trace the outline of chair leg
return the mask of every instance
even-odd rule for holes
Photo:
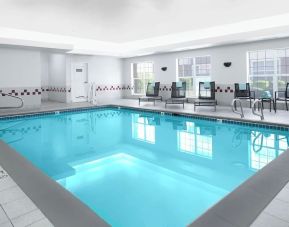
[[[140,105],[140,98],[139,100],[139,107]]]
[[[288,105],[287,98],[285,98],[286,108],[287,112],[288,110]]]
[[[251,98],[249,98],[250,100],[250,108],[252,108],[252,103]]]

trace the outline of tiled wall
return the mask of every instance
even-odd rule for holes
[[[41,98],[42,100],[46,100],[50,99],[55,100],[55,99],[60,101],[60,100],[64,102],[66,101],[66,96],[71,93],[71,88],[69,87],[51,86],[44,86],[41,88],[42,94]]]
[[[128,85],[110,85],[106,84],[108,85],[97,85],[95,88],[96,99],[101,99],[101,100],[118,98],[122,98],[123,96],[124,91],[130,91],[132,86]],[[71,94],[71,87],[48,86],[47,86],[44,86],[41,88],[42,92],[41,99],[44,100],[51,100],[65,102],[69,102],[68,95],[70,98]]]
[[[96,100],[104,101],[105,100],[121,98],[124,96],[125,92],[130,91],[132,89],[130,85],[116,84],[107,84],[105,85],[96,85],[95,90]]]
[[[1,96],[0,102],[0,106],[3,107],[14,106],[18,106],[20,105],[20,101],[14,98],[5,95],[5,94],[9,94],[15,96],[20,97],[23,99],[25,107],[36,106],[40,105],[42,92],[40,87],[13,87],[11,88],[0,88],[0,98]]]

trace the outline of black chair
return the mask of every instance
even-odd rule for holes
[[[235,87],[234,98],[250,100],[250,109],[252,106],[252,99],[255,100],[255,91],[251,91],[250,86],[250,84],[248,83],[242,84],[244,83],[235,83]],[[235,110],[236,108],[236,102],[235,104]]]
[[[197,106],[213,106],[216,112],[217,99],[216,101],[215,96],[215,82],[199,82],[199,94],[198,99],[195,99],[194,102],[194,110],[195,110]]]
[[[284,101],[286,106],[286,110],[288,111],[288,107],[289,95],[289,82],[288,84],[287,82],[285,91],[275,91],[275,110],[277,110],[277,101]]]
[[[160,100],[158,101],[162,101],[162,96],[159,96],[160,82],[157,82],[153,83],[148,83],[146,92],[146,96],[142,97],[139,98],[139,106],[141,102],[154,102],[154,106],[155,105],[155,101]]]
[[[167,99],[165,104],[165,108],[168,104],[182,104],[184,109],[184,104],[187,100],[186,95],[186,82],[174,82],[172,83],[171,92],[171,98]]]

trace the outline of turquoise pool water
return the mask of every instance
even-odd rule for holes
[[[289,141],[289,132],[202,120],[134,111],[123,109],[106,108],[95,110],[43,116],[32,118],[21,118],[13,120],[0,120],[0,139],[3,140],[45,173],[56,181],[86,204],[112,226],[139,227],[186,226],[247,179],[287,149]]]

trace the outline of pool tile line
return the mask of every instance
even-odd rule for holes
[[[239,125],[255,127],[271,129],[279,130],[284,131],[289,131],[289,126],[287,125],[281,125],[277,123],[264,122],[260,123],[260,122],[256,123],[256,121],[246,119],[238,120],[232,118],[219,116],[218,117],[206,116],[199,114],[191,113],[171,112],[168,109],[167,111],[153,110],[146,109],[139,107],[116,106],[115,106],[114,104],[115,107],[121,107],[126,109],[137,110],[141,110],[145,112],[158,113],[160,114],[163,113],[166,115],[175,116],[180,116],[195,119],[205,120],[212,121],[219,121],[223,123],[235,124]]]
[[[238,120],[232,118],[232,119],[228,117],[224,117],[218,116],[219,117],[205,116],[200,114],[190,113],[173,112],[168,110],[156,110],[146,109],[139,107],[135,107],[116,105],[108,105],[113,107],[120,108],[134,110],[140,110],[146,113],[149,112],[149,113],[153,113],[162,114],[170,116],[179,116],[194,119],[212,121],[216,122],[217,121],[224,123],[234,124],[246,126],[262,128],[279,130],[284,131],[289,131],[289,126],[287,125],[281,125],[277,123],[275,124],[268,122],[264,122],[260,123],[260,122],[256,123],[256,121],[246,119]]]
[[[210,121],[232,124],[237,125],[248,126],[252,127],[270,129],[284,131],[289,131],[289,126],[285,125],[281,125],[277,123],[264,122],[260,122],[256,123],[256,121],[246,119],[238,120],[232,118],[219,116],[218,117],[206,116],[200,114],[190,113],[173,112],[168,110],[162,110],[164,111],[158,110],[146,109],[139,107],[134,107],[109,104],[111,105],[103,105],[87,107],[81,107],[65,109],[60,110],[48,111],[39,112],[23,114],[7,115],[0,116],[0,120],[9,120],[18,119],[39,117],[48,115],[69,114],[75,112],[82,112],[100,110],[100,111],[110,109],[114,110],[113,108],[121,109],[134,110],[145,113],[150,113],[169,116],[177,116],[194,119]]]

